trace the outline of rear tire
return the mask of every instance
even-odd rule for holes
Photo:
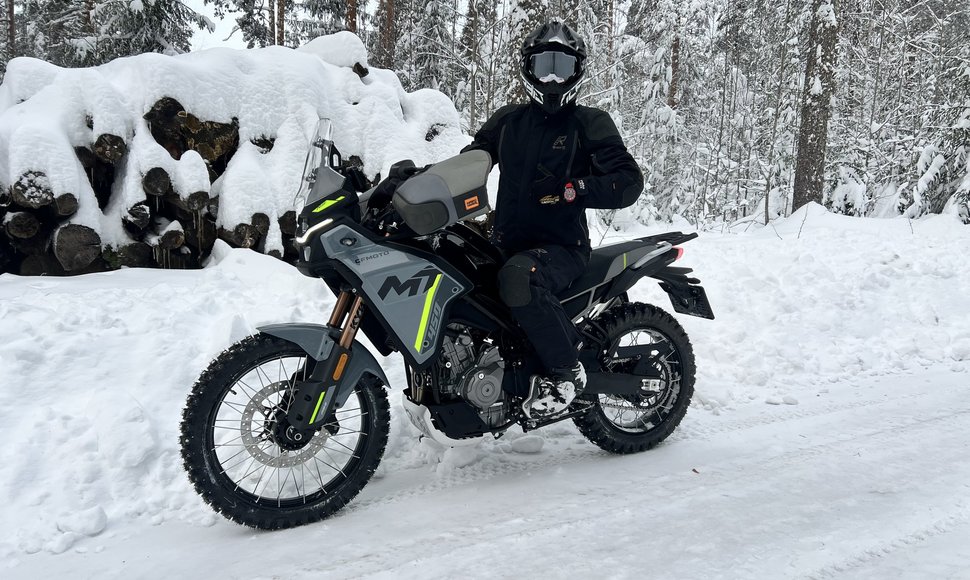
[[[302,377],[313,363],[298,345],[261,333],[233,345],[213,361],[196,382],[183,411],[180,441],[184,466],[195,489],[212,508],[234,522],[260,529],[282,529],[318,521],[336,512],[357,495],[376,470],[387,444],[389,428],[389,405],[380,381],[365,374],[344,406],[333,415],[335,419],[310,434],[302,447],[281,447],[274,429],[285,413],[295,380]]]
[[[588,412],[574,418],[574,422],[585,437],[601,448],[612,453],[623,454],[635,453],[651,449],[669,436],[677,427],[685,415],[693,393],[695,374],[695,364],[692,346],[683,328],[670,314],[652,305],[637,303],[629,303],[612,308],[596,319],[596,325],[606,334],[607,353],[599,358],[606,373],[611,366],[619,371],[627,364],[616,357],[617,346],[656,344],[655,356],[651,363],[660,375],[664,377],[662,391],[650,396],[619,397],[610,395],[589,394],[581,396],[580,400],[594,403]],[[599,334],[594,328],[588,328],[591,332]]]

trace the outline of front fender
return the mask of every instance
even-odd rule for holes
[[[260,332],[274,336],[295,344],[301,348],[323,368],[333,367],[335,362],[330,360],[340,355],[342,351],[337,344],[338,330],[330,326],[307,323],[286,323],[263,326],[258,328]],[[325,401],[324,412],[329,412],[335,403],[337,407],[343,406],[352,393],[359,380],[365,375],[370,375],[381,381],[383,385],[390,386],[387,377],[374,355],[356,339],[349,350],[350,356],[337,384],[336,392],[331,401]],[[301,385],[301,394],[310,396],[314,406],[320,393],[311,393]],[[326,382],[317,385],[317,391],[326,391]],[[311,414],[303,413],[304,417],[310,418]],[[321,419],[327,416],[317,412]]]

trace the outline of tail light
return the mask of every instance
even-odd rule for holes
[[[675,261],[679,260],[683,256],[684,250],[684,249],[680,247],[676,247],[677,253],[677,257],[676,255]]]

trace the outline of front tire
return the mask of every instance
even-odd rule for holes
[[[285,413],[297,379],[304,379],[314,363],[298,345],[261,333],[233,345],[213,361],[195,384],[183,412],[180,441],[184,466],[196,490],[212,508],[234,522],[260,529],[282,529],[318,521],[336,512],[357,495],[376,470],[386,446],[389,429],[389,405],[380,381],[365,375],[356,386],[353,394],[325,425],[294,442],[285,436]]]
[[[621,455],[649,450],[669,436],[683,419],[692,398],[695,376],[695,364],[692,346],[683,328],[670,314],[652,305],[637,303],[628,303],[611,309],[596,319],[597,329],[587,329],[605,335],[606,353],[599,357],[604,372],[629,372],[636,361],[626,361],[617,356],[617,347],[650,345],[651,354],[650,365],[661,380],[661,389],[648,395],[622,396],[592,394],[581,396],[580,400],[591,402],[592,406],[588,412],[574,418],[574,422],[585,437],[604,450]]]

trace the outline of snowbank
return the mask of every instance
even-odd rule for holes
[[[0,559],[12,564],[34,552],[94,551],[152,525],[205,526],[220,521],[197,499],[182,470],[178,447],[180,413],[191,384],[212,357],[261,323],[326,320],[333,298],[321,282],[303,277],[278,260],[218,244],[209,268],[197,271],[128,270],[60,279],[0,276],[0,427],[5,444],[0,449],[0,495],[6,502],[0,514]],[[717,319],[710,321],[678,315],[694,343],[699,368],[695,403],[681,427],[680,436],[690,438],[699,422],[736,412],[752,416],[769,412],[765,403],[806,404],[861,377],[878,377],[932,365],[960,373],[970,372],[970,273],[964,264],[970,231],[951,216],[934,216],[915,221],[848,218],[811,206],[772,227],[741,234],[706,233],[686,244],[682,265],[693,267],[708,291]],[[551,445],[515,435],[471,450],[449,451],[418,443],[398,403],[404,380],[402,361],[394,355],[383,362],[392,383],[392,435],[378,481],[400,477],[405,490],[413,469],[448,479],[474,463],[499,473],[511,461],[536,461],[515,453],[560,453],[571,446],[597,454],[569,424],[536,432]],[[653,283],[643,282],[632,291],[634,299],[653,301],[669,310],[669,300]]]

